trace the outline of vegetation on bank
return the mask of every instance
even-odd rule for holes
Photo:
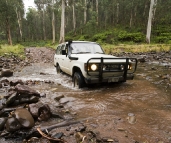
[[[125,52],[142,53],[154,51],[155,52],[171,51],[171,44],[137,44],[133,43],[135,44],[109,44],[101,43],[100,45],[102,46],[106,54],[118,53]],[[46,47],[56,49],[57,44],[53,45],[49,42],[47,41],[45,43],[47,44],[43,45],[42,42],[35,43],[35,42],[28,43],[29,45],[33,45],[31,46],[24,46],[19,44],[12,46],[6,44],[0,45],[0,56],[8,56],[13,55],[17,56],[21,58],[23,58],[25,57],[25,53],[24,51],[25,47],[33,47],[37,48]]]
[[[5,44],[1,45],[0,46],[0,56],[7,56],[14,55],[21,58],[24,58],[24,52],[25,54],[24,50],[24,46],[18,44],[13,46]]]

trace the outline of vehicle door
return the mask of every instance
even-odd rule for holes
[[[63,50],[66,50],[66,55],[65,55],[62,57],[63,61],[62,60],[63,64],[63,69],[64,67],[63,71],[68,74],[72,73],[69,71],[72,69],[68,68],[71,66],[69,66],[71,62],[71,61],[68,56],[69,53],[70,55],[68,48],[68,47],[66,44],[64,48],[63,46]]]
[[[59,45],[56,50],[56,51],[54,59],[55,63],[53,64],[55,65],[58,63],[61,67],[61,61],[62,61],[61,57],[62,59],[61,54],[62,56],[61,51],[61,45]]]

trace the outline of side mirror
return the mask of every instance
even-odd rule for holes
[[[62,50],[62,55],[66,55],[66,50]]]

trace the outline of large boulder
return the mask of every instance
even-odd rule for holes
[[[13,71],[9,70],[11,69],[6,69],[2,68],[1,75],[3,77],[8,77],[13,76]]]
[[[32,116],[28,110],[24,108],[19,108],[17,109],[16,109],[13,115],[19,122],[23,128],[30,128],[34,126],[34,120]]]
[[[37,96],[40,97],[40,93],[39,93],[35,90],[30,88],[27,86],[19,84],[18,83],[15,87],[16,90],[20,96],[25,97]]]
[[[10,86],[17,86],[15,85],[19,84],[23,85],[24,84],[22,80],[15,79],[15,80],[10,81]]]
[[[8,98],[6,102],[6,106],[8,106],[12,105],[15,101],[17,97],[17,92],[13,92],[9,98]]]
[[[51,112],[50,107],[46,104],[44,105],[38,109],[39,116],[38,119],[40,121],[47,121],[51,116]]]
[[[16,118],[12,117],[13,118],[8,118],[8,119],[5,125],[7,131],[10,132],[14,132],[20,129],[21,127],[20,123],[19,122]]]
[[[1,132],[4,128],[5,124],[7,120],[6,116],[5,118],[0,118],[0,130]]]
[[[38,112],[39,107],[38,106],[37,104],[33,103],[34,104],[29,104],[28,108],[29,106],[29,110],[32,116],[37,119],[39,115]]]

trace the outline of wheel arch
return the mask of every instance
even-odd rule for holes
[[[72,77],[73,77],[75,72],[80,72],[82,75],[81,69],[79,67],[75,66],[72,68]]]

